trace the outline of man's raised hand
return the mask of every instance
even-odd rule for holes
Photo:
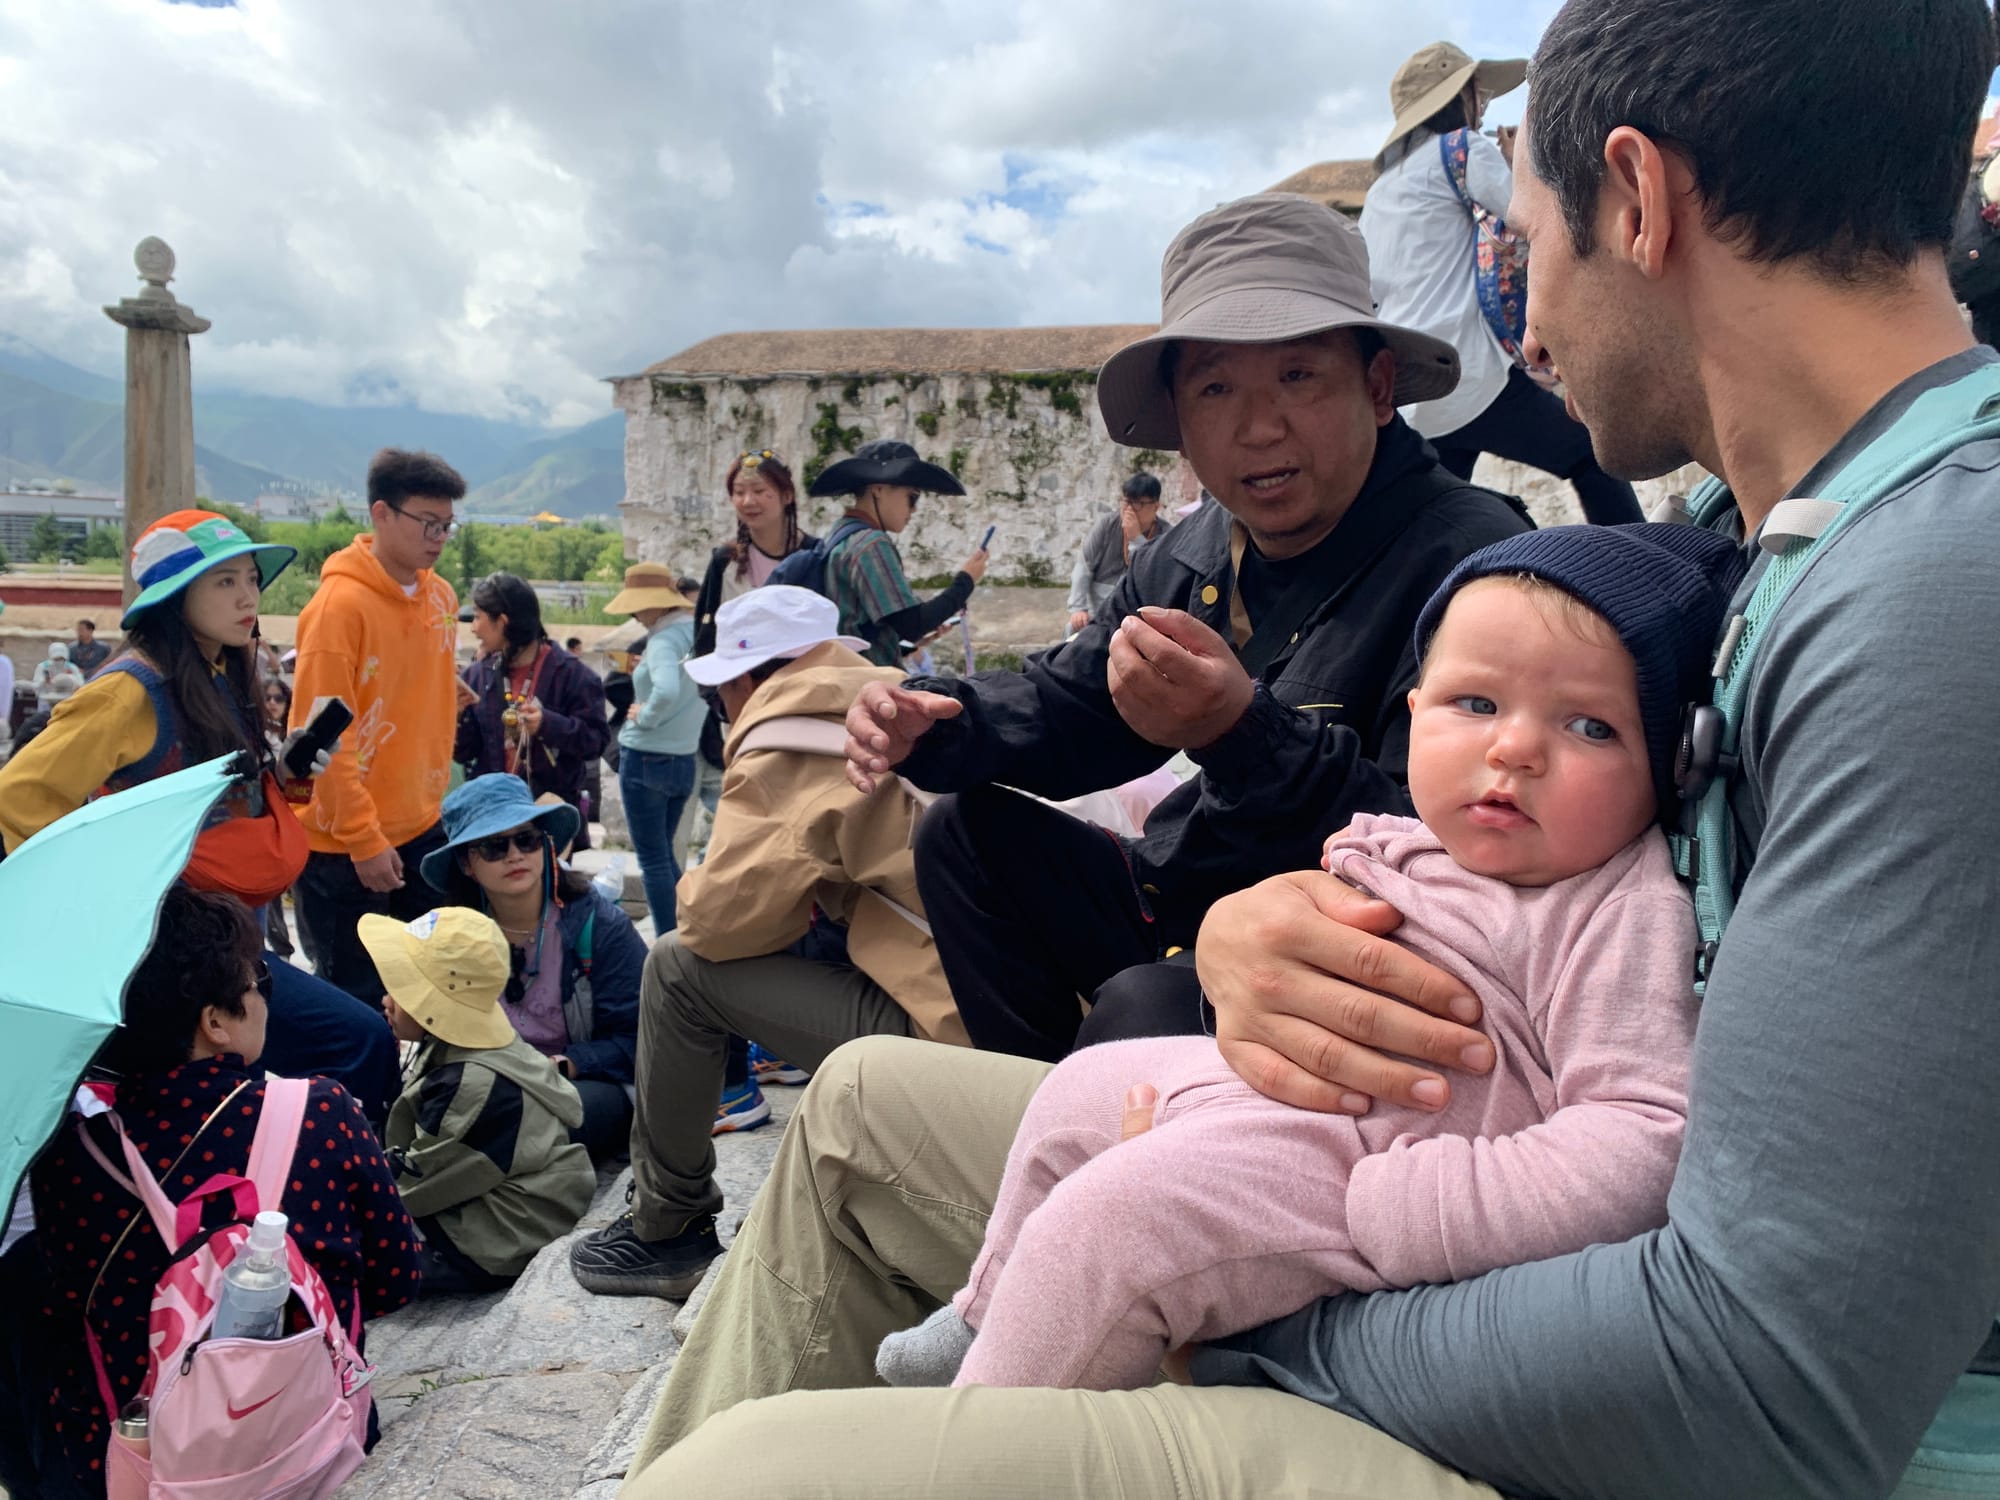
[[[1204,623],[1184,611],[1147,607],[1120,622],[1110,643],[1107,676],[1114,705],[1129,727],[1145,741],[1170,749],[1197,749],[1213,743],[1235,726],[1251,703],[1255,685],[1226,642]]]
[[[846,715],[846,769],[849,780],[864,794],[873,794],[877,777],[888,774],[906,758],[918,738],[936,721],[956,717],[963,711],[958,700],[944,695],[910,690],[879,682],[866,684]]]

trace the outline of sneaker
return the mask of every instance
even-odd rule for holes
[[[570,1261],[574,1278],[585,1290],[598,1295],[647,1295],[672,1300],[684,1300],[701,1281],[710,1263],[722,1254],[712,1215],[701,1215],[679,1234],[660,1240],[645,1240],[638,1235],[629,1208],[609,1225],[577,1239],[571,1246]]]
[[[808,1082],[811,1076],[807,1071],[771,1055],[753,1041],[749,1045],[749,1066],[752,1080],[759,1085],[802,1085]]]
[[[719,1135],[752,1129],[767,1123],[771,1117],[771,1108],[755,1081],[750,1081],[732,1090],[725,1091],[720,1100],[711,1134]]]

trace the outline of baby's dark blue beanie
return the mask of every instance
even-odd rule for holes
[[[1456,591],[1479,578],[1530,575],[1563,590],[1605,618],[1635,662],[1639,705],[1648,753],[1663,808],[1672,806],[1674,763],[1685,705],[1710,700],[1712,664],[1731,600],[1747,564],[1741,544],[1719,533],[1683,524],[1639,523],[1610,526],[1578,525],[1550,528],[1513,536],[1474,553],[1459,564],[1426,604],[1416,626],[1416,650],[1421,661]]]

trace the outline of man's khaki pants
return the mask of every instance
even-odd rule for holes
[[[1495,1495],[1363,1424],[1278,1391],[1167,1386],[1124,1392],[993,1389],[891,1390],[874,1385],[873,1354],[884,1335],[914,1325],[961,1286],[980,1244],[1014,1131],[1047,1066],[1028,1060],[879,1036],[841,1047],[817,1074],[784,1138],[774,1171],[735,1242],[642,1441],[622,1500],[680,1500],[719,1485],[735,1497],[949,1497],[953,1500],[1060,1497],[1184,1500],[1293,1496],[1394,1500]]]

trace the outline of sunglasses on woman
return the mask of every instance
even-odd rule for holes
[[[487,862],[498,862],[505,859],[511,850],[524,854],[536,852],[544,846],[545,837],[538,829],[524,828],[511,833],[498,835],[472,842],[467,846],[471,853]]]
[[[273,999],[274,984],[273,977],[267,963],[260,959],[255,965],[253,972],[253,984],[268,1005]]]

